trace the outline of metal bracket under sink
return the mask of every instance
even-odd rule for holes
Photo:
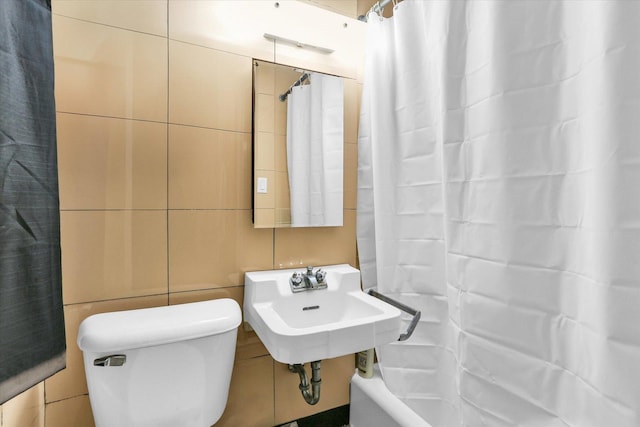
[[[413,316],[413,317],[408,327],[406,332],[400,335],[397,341],[405,341],[411,336],[419,321],[421,316],[421,312],[393,299],[379,293],[373,289],[369,289],[367,292],[368,294],[389,304]]]

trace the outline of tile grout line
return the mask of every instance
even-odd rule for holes
[[[177,211],[249,211],[252,209],[247,207],[231,208],[186,208],[180,207],[182,208],[107,208],[82,208],[84,209],[68,208],[60,209],[60,212],[154,212]]]
[[[166,218],[166,277],[167,285],[166,302],[168,307],[170,304],[170,236],[169,211],[169,183],[170,167],[169,163],[170,159],[169,154],[169,124],[170,118],[169,116],[170,102],[170,44],[169,40],[170,12],[169,0],[166,1],[167,20],[166,22],[167,26],[167,37],[166,41],[167,51],[167,61],[166,65],[167,69],[167,79],[166,83],[167,87],[166,112],[166,208],[165,212]]]
[[[89,395],[87,391],[86,393],[77,394],[72,396],[62,398],[48,402],[45,402],[45,410],[47,405],[53,404],[73,399],[80,398],[84,396],[88,397],[89,399]]]
[[[171,95],[169,91],[171,88],[170,82],[171,64],[170,58],[171,52],[170,46],[171,46],[169,35],[170,15],[171,8],[169,6],[169,0],[167,0],[167,207],[167,265],[167,304],[168,306],[170,301],[171,285],[170,278],[171,269],[170,264],[171,258],[169,242],[170,235],[169,214],[169,175],[171,170],[169,166],[169,130],[170,114],[169,114]]]
[[[275,364],[275,360],[273,359],[271,360],[272,374],[272,380],[273,396],[272,394],[273,416],[272,423],[276,424],[275,423],[276,415],[276,385]],[[272,264],[274,271],[276,268],[275,262],[276,254],[276,231],[275,226],[272,230]],[[273,62],[276,63],[276,43],[274,39],[273,44]],[[274,93],[275,91],[275,80],[274,82]]]
[[[163,124],[167,123],[165,121],[145,119],[129,117],[112,116],[100,114],[94,114],[83,112],[66,111],[60,110],[56,110],[56,114],[65,114],[70,115],[90,117],[101,118],[113,119],[135,121],[149,123]]]
[[[76,21],[81,22],[103,26],[108,28],[117,29],[128,31],[139,34],[161,38],[169,37],[165,36],[153,33],[146,32],[125,27],[104,23],[76,17],[53,12],[52,15],[73,20]]]
[[[165,296],[165,292],[157,292],[159,293],[144,294],[138,295],[122,296],[107,298],[92,300],[85,300],[67,303],[66,302],[65,307],[77,306],[87,304],[91,304],[104,303],[118,301],[138,299],[142,299]]]
[[[226,132],[249,135],[253,132],[249,131],[229,129],[182,123],[170,122],[168,118],[168,110],[166,120],[162,121],[129,117],[109,116],[109,115],[85,113],[69,111],[56,110],[56,114],[63,114],[88,117],[111,119],[152,123],[186,127]],[[167,103],[169,97],[167,94]]]
[[[251,55],[238,53],[231,50],[226,50],[222,48],[209,46],[208,45],[200,44],[193,42],[188,41],[169,37],[169,40],[174,42],[181,43],[187,45],[204,48],[207,49],[212,50],[231,55],[247,58],[252,60],[257,59],[262,60]]]
[[[273,91],[274,115],[273,120],[274,138],[274,142],[273,163],[275,169],[276,161],[276,148],[275,150],[277,130],[276,106],[279,101],[278,101],[276,89],[276,72],[274,69]],[[273,270],[277,269],[276,266],[277,230],[274,223],[272,238],[273,245],[272,249],[273,263]],[[274,65],[276,62],[276,53],[277,45],[275,39],[273,42],[273,49],[274,57],[273,55]],[[274,215],[277,211],[277,204],[274,198]],[[275,391],[274,389],[274,420],[275,422]],[[274,180],[277,179],[277,175],[278,171],[276,169],[276,174],[274,174]],[[275,389],[275,371],[274,373],[274,387]],[[286,138],[285,140],[285,146],[286,144]],[[287,172],[286,171],[288,177],[288,170]],[[273,182],[275,188],[275,181],[274,183]],[[286,128],[285,133],[286,135]]]

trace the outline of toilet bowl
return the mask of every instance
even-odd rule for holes
[[[157,427],[168,426],[209,427],[220,418],[226,405],[234,360],[237,329],[241,321],[241,312],[237,303],[229,298],[211,301],[93,315],[84,320],[80,326],[77,343],[82,351],[91,405],[97,427]]]

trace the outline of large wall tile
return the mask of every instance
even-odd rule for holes
[[[276,167],[276,171],[281,172],[289,172],[289,167],[287,164],[287,139],[286,135],[276,135],[274,141],[274,146]]]
[[[278,209],[290,209],[290,194],[289,177],[287,172],[276,172],[275,181],[275,204]]]
[[[52,0],[52,7],[53,13],[66,16],[126,29],[167,37],[167,0]]]
[[[273,43],[263,37],[264,32],[273,32],[268,30],[271,15],[277,12],[273,2],[263,1],[245,1],[241,0],[227,1],[175,0],[169,0],[170,23],[169,30],[169,38],[193,44],[230,52],[253,58],[273,61],[274,53]]]
[[[254,93],[259,94],[275,95],[275,71],[277,66],[272,63],[261,61],[263,62],[254,61]]]
[[[344,182],[343,180],[344,188],[344,209],[356,209],[357,201],[357,165],[358,161],[357,156],[357,144],[345,143],[344,146]]]
[[[344,15],[357,20],[357,0],[298,0],[300,1],[308,3],[312,5],[320,7],[330,11]]]
[[[192,291],[173,293],[169,294],[169,304],[179,304],[225,298],[230,298],[235,300],[242,308],[244,296],[244,286],[234,286],[234,287],[211,289],[199,291]],[[238,332],[235,359],[235,361],[253,358],[270,354],[269,353],[254,331],[246,331],[242,323],[238,328]]]
[[[170,41],[169,64],[169,121],[173,123],[244,132],[251,132],[252,65],[250,58],[202,47],[174,41]]]
[[[166,211],[61,211],[62,260],[63,274],[63,299],[66,304],[167,293],[167,226]]]
[[[60,206],[62,210],[85,209],[167,209],[167,124],[151,122],[60,113],[57,116],[58,157],[60,192]]]
[[[45,414],[45,423],[46,427],[94,427],[95,425],[88,395],[84,395],[72,398],[51,403],[46,405]]]
[[[287,156],[286,135],[276,135],[274,138],[275,165],[275,170],[279,172],[283,172],[288,173]]]
[[[356,267],[356,214],[354,210],[344,210],[342,227],[287,228],[275,229],[274,253],[274,268],[298,268],[309,265],[326,265],[346,263]]]
[[[320,374],[322,382],[321,386],[320,401],[314,406],[308,405],[304,400],[298,387],[299,383],[299,376],[290,372],[286,364],[274,362],[275,392],[275,424],[280,424],[337,407],[349,404],[349,382],[355,371],[355,358],[351,354],[337,358],[322,360]],[[307,375],[311,375],[310,364],[305,364]]]
[[[257,93],[254,98],[255,106],[255,116],[254,125],[255,131],[273,133],[274,131],[274,123],[275,119],[274,106],[275,99],[274,95]]]
[[[253,220],[255,228],[273,228],[275,221],[275,214],[276,212],[274,208],[255,208],[253,214]]]
[[[65,319],[65,327],[67,351],[67,367],[45,381],[46,399],[48,403],[88,393],[82,353],[77,344],[78,327],[83,320],[91,315],[101,313],[146,308],[167,305],[167,295],[162,295],[155,296],[123,299],[90,303],[68,305],[64,307]]]
[[[45,410],[44,393],[44,383],[40,383],[25,391],[2,405],[1,420],[2,427],[43,427],[45,421],[44,414]]]
[[[232,376],[228,402],[223,417],[214,425],[218,427],[269,427],[274,425],[274,392],[273,360],[269,355],[245,360],[236,361]]]
[[[356,81],[351,79],[343,79],[344,83],[344,141],[348,143],[357,143],[357,138],[359,119],[359,113],[358,106],[359,102],[358,93],[358,85]]]
[[[55,15],[53,15],[54,56],[56,79],[56,107],[58,111],[86,114],[159,121],[166,121],[167,108],[167,42],[164,38]]]
[[[255,132],[254,137],[255,142],[254,149],[254,165],[255,169],[264,170],[275,170],[275,150],[274,143],[275,137],[273,133],[263,132]]]
[[[169,125],[169,209],[249,209],[251,205],[251,134],[175,125]]]
[[[249,210],[225,210],[183,211],[169,211],[169,279],[171,292],[243,285],[245,271],[272,269],[272,241],[273,231],[269,229],[254,229],[251,223],[251,214]]]

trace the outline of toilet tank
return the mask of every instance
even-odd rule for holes
[[[100,314],[88,317],[81,323],[77,341],[83,355],[90,400],[97,427],[155,427],[168,426],[209,427],[220,418],[226,405],[234,359],[237,328],[241,321],[241,312],[237,303],[229,298],[194,303]]]

